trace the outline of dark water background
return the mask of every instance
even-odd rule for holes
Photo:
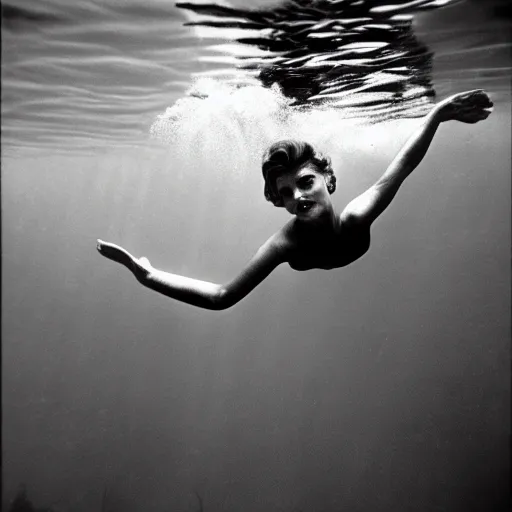
[[[126,271],[98,257],[95,248],[96,237],[119,243],[137,255],[146,254],[157,268],[221,283],[231,278],[287,217],[264,200],[258,159],[267,143],[285,134],[308,138],[332,155],[340,186],[333,199],[339,209],[377,179],[419,121],[408,119],[368,127],[351,125],[340,112],[295,114],[283,109],[279,94],[257,88],[234,91],[207,81],[213,96],[199,107],[185,103],[179,134],[170,134],[163,113],[189,90],[194,75],[227,68],[204,58],[207,46],[217,43],[182,26],[187,17],[170,2],[40,2],[4,2],[2,41],[2,314],[3,511],[23,482],[33,503],[69,512],[100,510],[112,511],[197,511],[199,492],[206,512],[313,511],[505,511],[509,480],[510,384],[510,63],[509,22],[501,2],[466,1],[417,16],[416,34],[435,51],[433,79],[438,99],[463,89],[486,87],[496,104],[491,118],[477,125],[443,124],[426,158],[404,186],[392,207],[374,224],[371,252],[346,269],[298,273],[282,265],[242,303],[225,312],[209,312],[171,301],[141,287]],[[151,127],[163,137],[170,145],[150,139]]]

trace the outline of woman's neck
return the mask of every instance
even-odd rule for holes
[[[336,234],[339,232],[340,224],[339,216],[332,207],[331,209],[327,211],[320,217],[313,220],[307,221],[296,219],[295,223],[302,233],[312,236],[327,236]]]

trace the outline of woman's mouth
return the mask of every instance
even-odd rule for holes
[[[314,203],[313,201],[305,200],[298,202],[297,209],[297,213],[306,213],[313,207]]]

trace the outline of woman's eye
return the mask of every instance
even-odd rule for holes
[[[300,186],[302,186],[304,188],[308,188],[312,186],[314,181],[315,180],[311,177],[307,177],[309,178],[304,178],[304,179],[300,181]]]

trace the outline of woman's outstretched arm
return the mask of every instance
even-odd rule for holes
[[[408,140],[379,180],[365,192],[349,203],[342,214],[342,219],[369,225],[387,208],[405,179],[418,165],[425,155],[440,124],[446,121],[455,120],[467,123],[474,123],[486,119],[490,114],[490,108],[494,105],[483,90],[474,90],[454,95],[436,105],[425,118],[421,126]]]
[[[226,309],[234,305],[249,293],[262,281],[281,263],[285,261],[282,237],[278,232],[266,242],[258,251],[243,271],[234,279],[226,285],[217,284],[190,278],[154,269],[147,258],[136,258],[119,246],[98,240],[97,249],[104,256],[127,267],[142,285],[169,297],[202,308],[214,310]]]

